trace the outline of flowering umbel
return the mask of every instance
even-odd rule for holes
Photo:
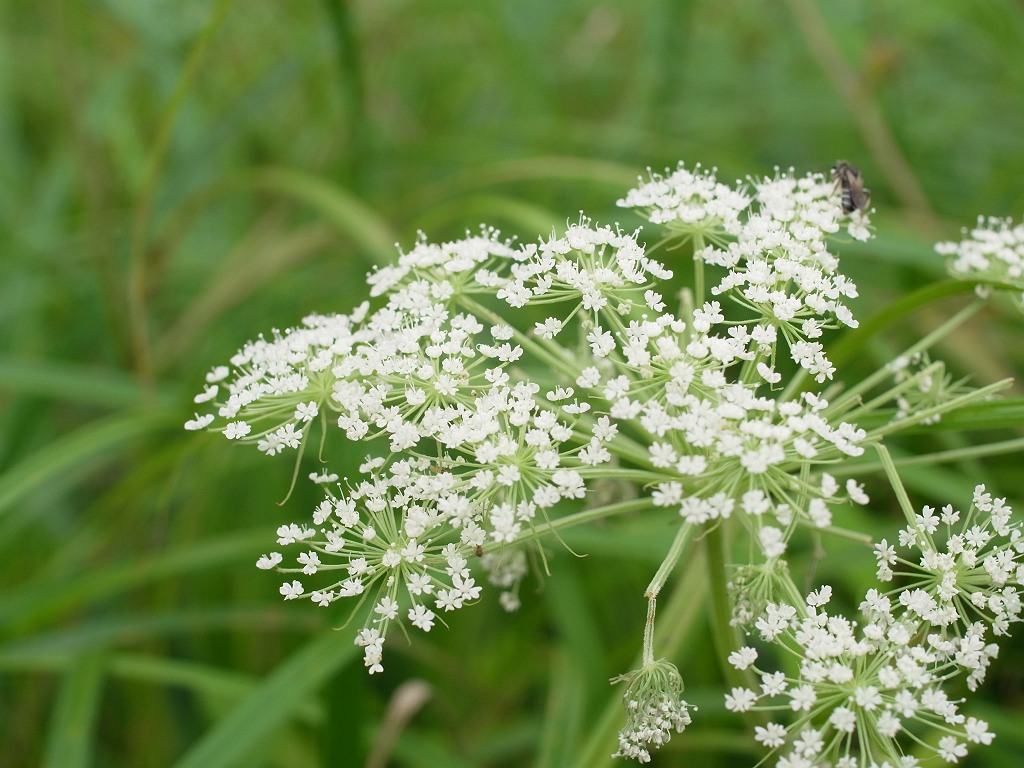
[[[337,429],[367,454],[357,476],[340,478],[329,465],[309,474],[324,497],[303,519],[277,529],[277,545],[256,566],[287,575],[280,594],[326,607],[348,598],[370,602],[369,618],[354,636],[370,674],[383,671],[383,646],[393,623],[430,632],[442,615],[480,599],[481,577],[500,589],[502,606],[515,611],[528,559],[540,534],[622,512],[678,515],[676,541],[649,589],[643,664],[624,679],[627,716],[617,754],[642,761],[691,722],[677,667],[652,655],[655,601],[692,533],[726,527],[749,540],[750,560],[736,576],[734,622],[803,660],[794,674],[761,670],[754,647],[735,650],[729,660],[737,670],[761,676],[761,690],[736,686],[726,701],[729,709],[780,708],[795,713],[795,722],[758,726],[757,741],[785,753],[778,765],[906,762],[895,739],[913,721],[947,724],[939,755],[959,757],[966,742],[987,743],[991,736],[941,693],[941,682],[964,669],[975,686],[995,653],[986,633],[1002,634],[1019,617],[1019,535],[1004,506],[978,496],[966,529],[938,543],[929,519],[900,533],[900,544],[923,552],[916,563],[879,543],[879,577],[914,572],[915,592],[868,593],[862,625],[826,611],[828,588],[801,599],[785,563],[790,541],[802,531],[833,532],[836,509],[869,503],[862,486],[836,471],[892,431],[939,416],[988,392],[949,385],[934,395],[935,366],[899,366],[898,382],[865,405],[858,387],[833,399],[826,393],[837,372],[823,345],[827,332],[859,326],[848,305],[858,289],[841,271],[833,240],[871,237],[866,213],[844,214],[836,185],[820,174],[781,173],[728,186],[711,171],[683,167],[641,183],[618,203],[645,214],[668,248],[657,259],[637,231],[580,220],[537,242],[520,243],[489,228],[439,245],[424,240],[369,276],[367,300],[348,314],[308,315],[299,326],[248,342],[226,365],[211,370],[188,429],[212,429],[271,456],[295,451],[298,462],[313,431]],[[855,422],[886,406],[896,415],[874,434]],[[598,487],[611,480],[629,488],[626,501],[602,504]]]
[[[682,733],[691,722],[690,705],[681,698],[683,682],[677,668],[670,662],[662,658],[645,664],[640,669],[613,679],[612,683],[623,682],[627,683],[623,698],[628,721],[619,734],[619,750],[613,755],[634,758],[641,763],[648,763],[651,758],[649,748],[657,749],[670,740],[672,732]]]
[[[885,585],[898,581],[902,587],[869,589],[860,606],[860,622],[827,612],[833,589],[826,585],[801,599],[767,603],[755,621],[746,621],[754,637],[783,658],[800,660],[796,674],[761,666],[759,650],[750,645],[731,654],[728,661],[738,670],[755,672],[760,688],[736,687],[725,698],[730,711],[760,710],[772,714],[772,722],[756,728],[755,740],[782,754],[776,764],[785,768],[802,765],[869,766],[917,766],[907,749],[913,742],[949,763],[958,762],[972,744],[988,745],[995,738],[984,721],[961,713],[961,700],[951,699],[944,688],[963,676],[969,691],[977,690],[999,648],[987,636],[1007,634],[1010,624],[1020,621],[1021,607],[1019,588],[1024,578],[1024,543],[1009,506],[978,486],[966,515],[948,505],[939,512],[926,505],[919,514],[908,514],[908,526],[899,532],[899,550],[913,550],[902,555],[884,539],[875,546],[879,580]],[[925,742],[923,734],[940,733],[935,741]]]

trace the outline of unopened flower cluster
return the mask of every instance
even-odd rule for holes
[[[847,305],[857,288],[841,271],[831,241],[871,236],[866,214],[844,215],[835,183],[819,174],[780,173],[727,186],[711,171],[681,167],[665,176],[654,174],[618,202],[643,214],[656,228],[645,237],[677,245],[653,256],[643,234],[583,218],[536,242],[518,243],[489,228],[439,245],[423,239],[368,279],[367,300],[348,314],[309,315],[296,327],[248,342],[225,366],[213,369],[197,401],[204,409],[185,428],[216,430],[269,456],[292,453],[296,462],[320,430],[340,430],[366,457],[355,476],[340,478],[330,465],[309,474],[324,496],[314,509],[277,531],[277,548],[260,558],[257,567],[285,574],[281,595],[327,607],[346,598],[353,607],[369,600],[369,617],[354,638],[370,674],[383,671],[383,648],[393,623],[429,632],[444,615],[479,600],[484,580],[499,588],[502,606],[513,611],[539,535],[583,510],[596,517],[600,482],[630,486],[633,513],[677,516],[679,525],[704,528],[735,521],[751,540],[750,580],[772,588],[739,590],[739,606],[765,642],[778,643],[804,656],[799,679],[766,676],[768,688],[731,693],[734,710],[766,705],[766,697],[788,697],[798,725],[772,724],[757,736],[770,749],[788,749],[779,766],[816,765],[819,757],[877,762],[863,725],[880,721],[884,740],[915,718],[960,728],[948,754],[959,754],[963,742],[992,738],[939,699],[939,680],[963,668],[978,683],[990,658],[987,630],[1017,620],[1015,559],[996,538],[1018,554],[1015,527],[976,499],[972,528],[947,539],[945,554],[910,562],[881,543],[887,568],[928,568],[915,595],[874,593],[864,627],[826,612],[826,593],[798,600],[783,566],[791,538],[802,530],[830,530],[836,507],[869,502],[860,484],[830,475],[830,467],[863,454],[871,436],[823,395],[836,373],[822,342],[827,331],[858,326]],[[642,761],[691,722],[677,671],[658,663],[626,676],[628,721],[617,754]],[[937,543],[916,529],[900,536],[901,545],[923,551]],[[998,595],[979,585],[980,574],[1007,574]],[[736,663],[753,668],[757,652],[746,648]],[[966,618],[940,623],[952,605]]]

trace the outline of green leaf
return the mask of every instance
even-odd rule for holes
[[[216,725],[175,764],[175,768],[232,768],[251,765],[251,756],[271,742],[279,729],[295,717],[296,713],[314,697],[316,690],[341,668],[356,657],[357,649],[347,637],[331,629],[316,636],[272,672],[263,684]]]
[[[110,655],[108,665],[109,675],[129,680],[186,689],[202,697],[232,702],[241,701],[258,689],[261,681],[253,675],[185,660],[130,653],[120,653]],[[296,710],[296,717],[304,722],[315,725],[323,721],[325,713],[316,701],[310,700]]]
[[[130,412],[91,423],[35,452],[0,476],[0,514],[42,485],[53,482],[68,483],[89,473],[112,455],[117,455],[140,438],[167,428],[171,424],[168,415],[162,412]]]
[[[188,542],[176,549],[154,556],[123,563],[109,563],[99,570],[83,573],[72,581],[62,574],[53,579],[31,584],[12,590],[0,597],[0,625],[10,626],[16,623],[37,621],[86,604],[90,601],[158,580],[198,572],[236,562],[245,557],[249,557],[269,540],[268,530],[241,531],[200,543]]]
[[[0,389],[27,395],[46,397],[68,402],[76,402],[120,409],[145,405],[146,397],[133,378],[119,371],[100,369],[56,361],[32,361],[16,358],[0,357]]]
[[[1000,399],[968,405],[943,416],[937,424],[933,425],[932,429],[957,430],[1004,429],[1011,429],[1024,425],[1024,397]]]
[[[171,636],[189,636],[205,631],[229,628],[239,631],[251,631],[257,628],[277,626],[284,620],[284,610],[279,610],[275,607],[261,607],[198,609],[157,613],[102,616],[59,630],[0,646],[0,667],[22,670],[54,666],[69,654],[76,654],[88,650]],[[298,629],[308,628],[310,622],[292,617],[287,618]]]
[[[484,222],[504,230],[507,222],[526,239],[526,235],[542,236],[551,232],[553,228],[564,226],[565,216],[543,207],[511,196],[475,194],[447,200],[435,206],[422,215],[416,217],[414,221],[417,230],[431,232],[447,228],[454,229],[469,226],[476,222]]]
[[[255,188],[281,193],[298,199],[312,206],[351,238],[370,255],[375,263],[387,263],[394,258],[396,237],[382,216],[363,201],[343,188],[310,174],[287,168],[270,167],[261,169],[241,180]]]
[[[636,168],[624,164],[586,158],[566,156],[542,156],[495,162],[466,170],[420,188],[406,199],[395,202],[395,208],[417,213],[458,195],[481,189],[487,189],[503,184],[536,180],[562,180],[592,186],[603,186],[621,193],[637,181]]]
[[[104,679],[104,661],[101,653],[87,653],[77,658],[63,679],[49,725],[43,764],[44,768],[85,768],[93,763],[93,744],[95,727],[101,702],[101,696]]]

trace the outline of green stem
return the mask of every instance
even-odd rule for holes
[[[609,466],[599,466],[597,467],[581,467],[576,469],[583,478],[614,479],[627,480],[641,484],[666,482],[677,478],[663,472],[617,468]]]
[[[956,462],[1015,452],[1024,450],[1024,437],[984,445],[953,449],[910,457],[905,457],[891,460],[897,468],[913,466]],[[881,462],[864,462],[835,468],[829,471],[836,476],[847,476],[868,474],[876,472],[883,467]]]
[[[699,630],[699,622],[708,587],[701,575],[704,571],[704,552],[698,547],[693,553],[682,561],[679,568],[680,572],[667,594],[662,596],[661,612],[662,628],[657,641],[655,653],[658,658],[676,658],[683,648],[692,643]],[[610,768],[615,763],[610,756],[616,733],[622,725],[623,718],[621,693],[610,692],[602,710],[596,717],[588,739],[583,743],[572,765],[576,768]],[[631,670],[639,668],[642,659],[636,658],[630,666]]]
[[[800,392],[805,382],[809,375],[806,369],[801,367],[790,377],[778,399],[778,402],[787,402],[793,399],[796,394]]]
[[[630,513],[652,509],[651,499],[647,498],[641,498],[593,508],[538,524],[522,532],[510,544],[516,544],[546,534],[602,519]]]
[[[537,340],[511,326],[514,337],[521,346],[555,369],[560,371],[574,381],[580,373],[563,358]],[[511,325],[497,313],[491,310],[464,294],[460,294],[456,300],[459,305],[493,325]]]
[[[970,304],[925,337],[902,353],[903,357],[910,357],[929,348],[960,326],[981,309],[984,303],[979,299]],[[844,395],[834,401],[829,410],[841,412],[856,402],[862,393],[868,391],[882,381],[892,376],[892,372],[888,366],[884,366],[847,391]]]
[[[643,662],[644,666],[654,662],[654,627],[657,598],[668,577],[675,567],[693,529],[693,525],[686,521],[680,527],[666,556],[645,592],[645,596],[648,601],[648,610],[644,633],[643,650]]]
[[[834,526],[819,527],[807,520],[799,519],[798,523],[802,528],[806,528],[816,533],[826,534],[841,538],[861,544],[870,545],[875,541],[871,535],[860,532]]]
[[[705,246],[704,238],[702,232],[694,232],[693,239],[694,283],[695,307],[703,307],[705,299],[704,294],[705,289],[704,282],[704,262],[701,253]]]
[[[718,521],[717,525],[707,530],[703,537],[705,543],[707,580],[711,599],[710,614],[712,641],[726,684],[732,687],[757,688],[754,673],[750,668],[744,671],[736,670],[727,660],[729,655],[740,647],[739,637],[736,628],[731,622],[733,605],[728,585],[729,581],[726,562],[727,544],[724,529],[725,521]],[[750,711],[743,716],[750,726],[763,725],[767,720],[764,712]]]
[[[875,448],[879,455],[880,460],[907,521],[912,527],[915,522],[915,512],[900,478],[897,469],[887,448],[880,443],[876,443]]]
[[[714,647],[727,679],[735,680],[735,670],[726,661],[728,655],[738,647],[735,629],[731,623],[732,604],[728,589],[728,575],[726,567],[726,542],[723,520],[707,531],[703,537],[706,550],[707,579],[710,587],[711,599],[711,628]]]

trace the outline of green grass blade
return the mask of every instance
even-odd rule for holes
[[[588,666],[575,656],[575,647],[567,645],[572,651],[563,650],[552,657],[551,673],[547,687],[548,693],[544,714],[541,720],[541,730],[537,757],[535,761],[536,768],[559,768],[570,763],[585,723],[586,698],[579,693],[597,681],[602,682],[596,673],[601,667]],[[548,583],[552,585],[560,580],[553,579]]]
[[[243,181],[256,188],[284,194],[302,201],[311,206],[353,239],[357,245],[366,251],[375,263],[387,263],[394,259],[396,236],[382,216],[363,201],[343,188],[310,174],[287,168],[271,167],[258,170],[249,177],[243,177]]]
[[[112,455],[116,455],[134,443],[137,439],[167,428],[171,424],[168,415],[160,412],[132,412],[93,422],[35,452],[0,476],[0,515],[23,498],[44,484],[52,482],[66,484],[87,474]]]
[[[259,679],[249,674],[184,660],[131,653],[122,653],[110,656],[108,667],[110,676],[132,681],[186,689],[202,697],[229,702],[237,702],[253,694],[261,683]],[[296,718],[311,725],[319,724],[324,718],[324,710],[313,699],[296,708]]]
[[[101,702],[104,677],[104,667],[103,656],[99,653],[89,653],[77,658],[62,682],[49,726],[43,768],[84,768],[94,763],[93,756],[94,733]]]
[[[145,614],[123,614],[101,616],[66,628],[47,633],[39,633],[28,639],[10,642],[0,647],[0,667],[21,670],[60,664],[65,656],[90,650],[175,636],[193,636],[212,630],[256,631],[266,628],[278,628],[285,622],[299,630],[310,630],[312,622],[288,615],[282,608],[270,604],[263,606],[185,610]]]
[[[248,765],[250,757],[273,740],[278,729],[294,717],[297,711],[311,700],[317,689],[342,667],[355,659],[358,650],[346,636],[331,629],[314,637],[269,675],[265,682],[216,725],[175,764],[175,768],[233,768]]]
[[[887,305],[881,310],[861,323],[857,329],[846,334],[834,344],[830,346],[829,355],[837,369],[841,369],[862,354],[868,340],[886,329],[904,321],[906,317],[923,308],[955,295],[970,295],[974,289],[973,283],[955,281],[946,281],[927,285]]]
[[[395,209],[417,212],[427,209],[458,194],[491,188],[503,184],[536,180],[560,180],[583,184],[588,187],[605,187],[620,194],[636,183],[638,175],[636,168],[620,163],[568,156],[543,156],[495,162],[466,170],[429,185],[423,186],[407,198],[395,202]]]
[[[202,698],[234,704],[252,694],[262,684],[258,678],[250,674],[182,659],[168,658],[139,653],[123,652],[106,655],[105,670],[110,677],[133,682],[186,690]],[[36,654],[31,653],[0,655],[0,669],[16,673],[57,673],[70,674],[69,670],[81,664],[82,656],[68,653],[45,652]],[[324,707],[317,701],[309,701],[296,710],[296,717],[303,722],[315,726],[323,722],[325,717]]]
[[[0,625],[8,627],[16,623],[32,622],[51,617],[94,600],[159,580],[184,575],[194,575],[204,570],[240,561],[247,557],[251,559],[258,550],[272,540],[267,529],[240,532],[198,543],[189,542],[179,548],[154,556],[123,563],[112,563],[97,571],[86,573],[71,581],[64,575],[22,587],[0,596]]]
[[[270,234],[258,230],[251,233],[236,250],[237,256],[226,260],[222,269],[184,310],[171,328],[158,340],[154,356],[158,370],[172,368],[183,354],[187,353],[201,335],[228,309],[242,302],[299,264],[337,242],[337,233],[325,222],[317,222],[292,231]]]
[[[75,364],[53,361],[32,361],[15,358],[0,357],[0,390],[50,398],[64,402],[73,402],[121,409],[140,406],[146,403],[144,394],[133,378],[119,371],[88,368]]]
[[[566,217],[549,209],[511,196],[477,194],[466,197],[460,197],[440,203],[414,220],[415,228],[428,233],[470,226],[478,221],[504,230],[508,224],[525,242],[532,236],[543,236],[564,225]]]
[[[1024,398],[1006,398],[971,404],[944,415],[940,421],[931,427],[933,429],[954,430],[1011,429],[1024,424]]]

